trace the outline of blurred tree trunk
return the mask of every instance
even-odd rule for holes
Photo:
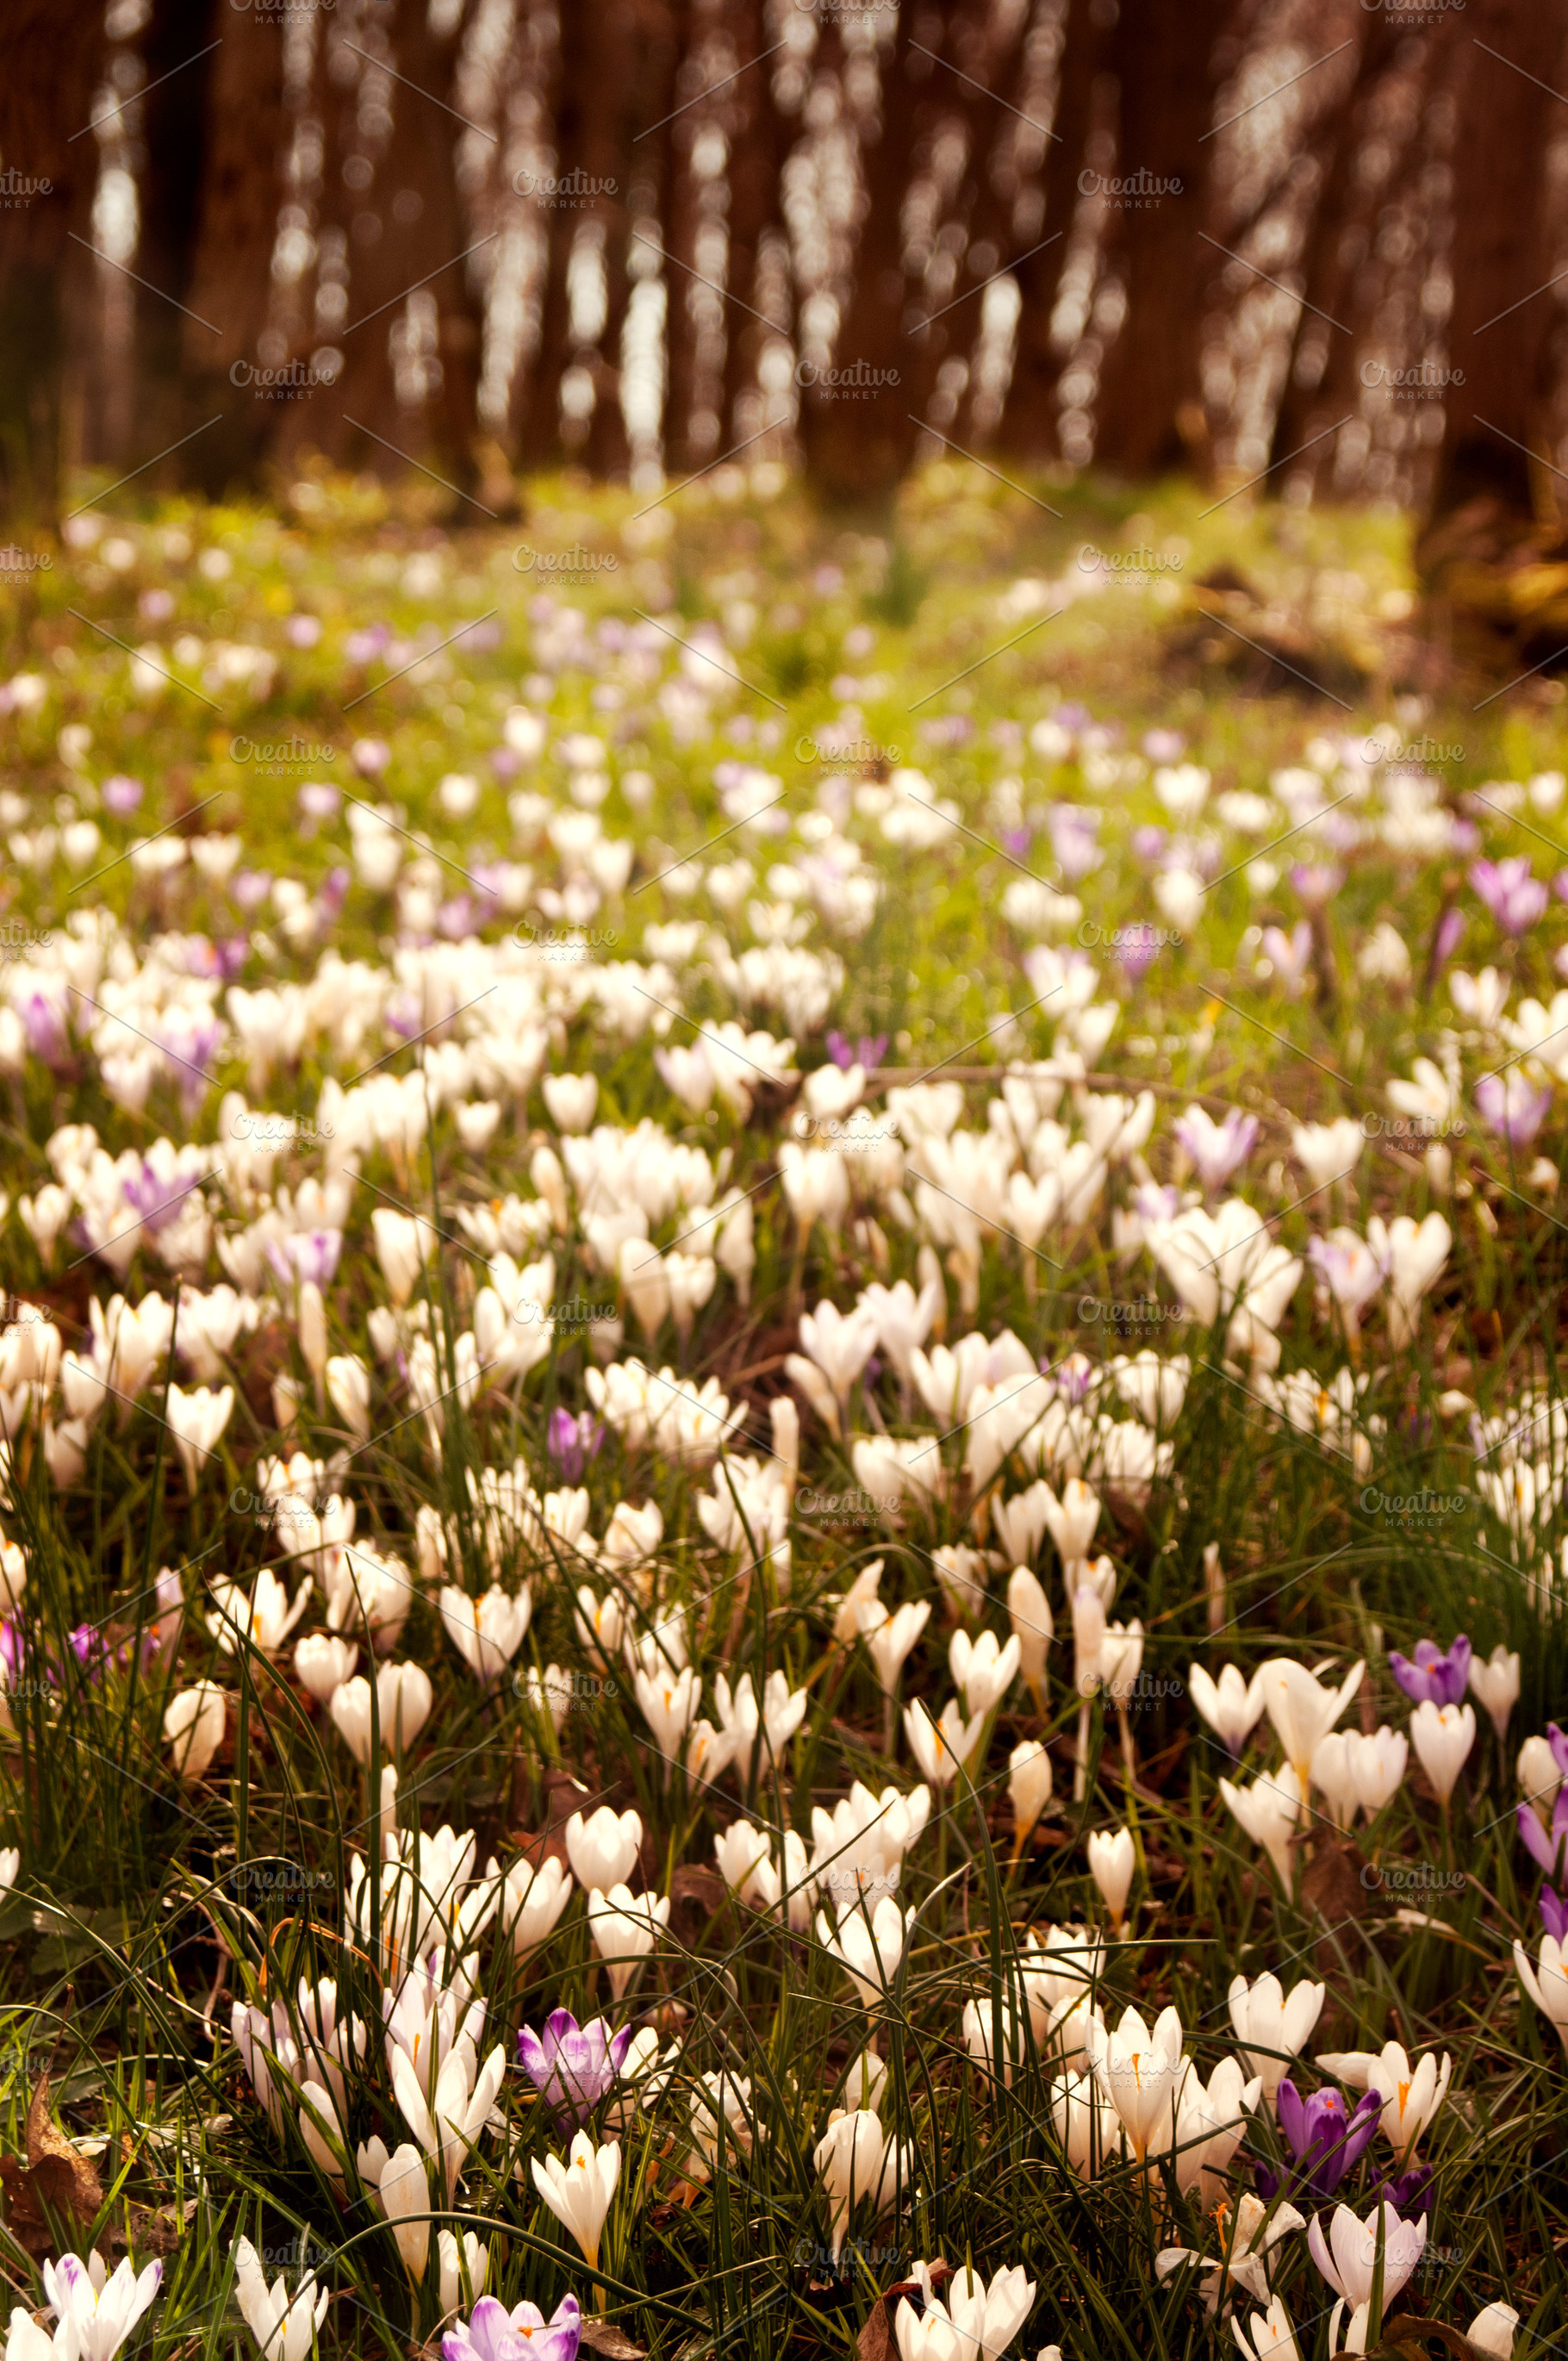
[[[688,14],[686,0],[598,0],[588,12],[589,87],[594,98],[585,126],[585,170],[600,186],[593,206],[605,229],[606,318],[594,365],[596,401],[584,456],[597,478],[624,478],[630,456],[621,403],[622,346],[632,286],[630,244],[635,217],[661,218],[669,170],[671,115]]]
[[[104,47],[102,0],[12,0],[4,19],[10,63],[0,82],[0,169],[5,195],[0,203],[0,492],[9,522],[50,521],[58,514],[68,350],[70,290],[88,284],[94,266],[71,238],[88,239],[99,153],[88,123]]]
[[[141,47],[147,93],[140,102],[142,162],[138,179],[140,225],[135,269],[148,285],[134,287],[135,458],[164,448],[199,426],[203,412],[192,413],[192,389],[186,368],[187,323],[180,308],[193,292],[206,153],[213,132],[213,80],[222,50],[218,44],[234,25],[235,11],[209,0],[157,0]]]
[[[1063,44],[1044,181],[1045,204],[1040,243],[1014,267],[1021,299],[1014,362],[995,440],[1001,453],[1036,466],[1057,456],[1056,391],[1063,359],[1051,342],[1051,323],[1059,294],[1091,115],[1094,82],[1102,66],[1106,38],[1090,0],[1067,0],[1063,16]]]
[[[1359,323],[1354,318],[1356,277],[1374,231],[1376,203],[1393,166],[1372,181],[1364,166],[1390,76],[1398,71],[1407,38],[1397,17],[1381,10],[1357,25],[1360,45],[1355,71],[1313,141],[1317,182],[1311,218],[1299,269],[1303,299],[1293,334],[1290,356],[1271,437],[1269,489],[1277,492],[1293,456],[1359,406],[1355,373]],[[1312,476],[1332,461],[1332,440],[1319,445],[1306,462]]]
[[[476,411],[483,309],[468,249],[476,243],[457,184],[454,82],[466,11],[455,8],[433,31],[427,0],[398,0],[387,29],[364,27],[356,45],[324,18],[314,73],[323,142],[323,187],[316,234],[319,268],[331,252],[347,256],[347,317],[331,342],[344,355],[341,374],[279,407],[279,449],[286,456],[311,446],[387,475],[398,473],[398,453],[432,467],[462,496],[481,472]],[[315,332],[300,324],[305,352],[319,344]]]
[[[767,313],[769,307],[760,300],[759,266],[768,238],[786,242],[782,209],[782,178],[792,132],[773,96],[777,60],[770,59],[739,76],[734,85],[729,133],[729,287],[754,313]],[[758,362],[771,337],[768,326],[732,304],[729,314],[719,449],[729,450],[762,423],[743,423],[745,407],[758,382]],[[741,0],[735,12],[737,46],[743,59],[760,58],[769,46],[767,20],[761,0]],[[775,324],[793,344],[793,318]]]
[[[1233,0],[1192,0],[1177,8],[1167,0],[1122,0],[1113,41],[1113,64],[1121,89],[1116,182],[1104,268],[1122,279],[1126,311],[1102,369],[1095,423],[1095,457],[1100,464],[1126,475],[1142,476],[1181,466],[1201,439],[1201,363],[1204,289],[1212,274],[1214,249],[1203,242],[1213,153],[1214,49],[1232,12]]]
[[[905,2],[883,75],[880,127],[864,160],[867,201],[855,260],[853,293],[835,343],[834,369],[857,371],[860,384],[810,385],[804,390],[799,424],[808,478],[830,500],[886,501],[909,465],[943,358],[956,342],[971,335],[979,315],[980,280],[965,291],[972,310],[948,289],[934,302],[929,289],[910,283],[905,268],[905,200],[913,179],[925,166],[925,135],[943,122],[958,121],[967,144],[964,184],[948,214],[959,222],[972,205],[978,158],[988,154],[996,105],[991,91],[1011,87],[1025,19],[1017,17],[999,54],[987,38],[992,12],[982,0],[920,18],[921,38],[916,38],[916,10]]]
[[[213,498],[233,484],[258,481],[275,412],[241,377],[258,365],[258,347],[267,324],[286,129],[281,37],[277,20],[259,12],[225,10],[222,46],[212,55],[207,90],[207,121],[188,282],[183,291],[182,357],[192,424],[215,419],[179,455],[181,473]]]
[[[558,464],[562,457],[560,391],[570,352],[570,305],[567,277],[577,219],[572,212],[546,200],[543,209],[547,256],[538,347],[521,390],[518,440],[521,465],[531,472]],[[554,172],[558,183],[583,169],[584,116],[588,102],[586,11],[568,5],[558,13],[559,33],[554,77]]]
[[[1419,560],[1430,581],[1457,573],[1448,585],[1461,604],[1486,608],[1485,574],[1530,540],[1542,511],[1546,474],[1528,455],[1541,449],[1552,303],[1544,165],[1548,137],[1557,120],[1550,86],[1560,87],[1564,37],[1563,10],[1536,0],[1476,0],[1451,38],[1456,101],[1449,367],[1456,375],[1446,390],[1444,435]]]

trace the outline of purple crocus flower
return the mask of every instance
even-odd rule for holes
[[[1130,844],[1134,856],[1141,862],[1151,864],[1159,862],[1168,840],[1168,831],[1154,823],[1146,823],[1135,829],[1130,839]]]
[[[1101,812],[1069,804],[1052,806],[1047,815],[1054,856],[1060,864],[1065,880],[1071,883],[1090,873],[1102,859],[1097,838],[1102,818]]]
[[[1387,2204],[1392,2206],[1398,2215],[1406,2220],[1419,2214],[1430,2217],[1434,2199],[1435,2170],[1430,2166],[1419,2166],[1401,2175],[1386,2180],[1372,2194],[1372,2205]]]
[[[1343,882],[1343,871],[1330,865],[1296,864],[1290,871],[1290,881],[1299,899],[1309,909],[1324,907],[1338,892]]]
[[[1153,763],[1167,764],[1179,762],[1185,749],[1186,742],[1182,733],[1171,729],[1161,728],[1149,730],[1142,741],[1144,753]]]
[[[1549,892],[1546,884],[1533,876],[1529,856],[1520,854],[1496,862],[1481,859],[1471,865],[1469,882],[1504,931],[1512,936],[1522,936],[1537,924],[1548,906]]]
[[[605,1429],[587,1411],[575,1415],[563,1408],[552,1411],[547,1429],[547,1447],[551,1457],[567,1484],[575,1484],[579,1480],[588,1461],[596,1456],[603,1443]]]
[[[317,909],[323,918],[335,918],[341,912],[351,882],[351,873],[345,865],[338,864],[329,871],[315,897]]]
[[[284,625],[284,635],[290,645],[299,650],[309,650],[318,644],[322,637],[323,626],[318,617],[302,611],[290,617]]]
[[[1193,1106],[1172,1125],[1173,1134],[1192,1162],[1207,1192],[1222,1188],[1250,1155],[1259,1132],[1257,1119],[1234,1109],[1228,1110],[1223,1123],[1216,1126],[1202,1109]]]
[[[615,2082],[630,2043],[631,2029],[629,2024],[612,2035],[603,2016],[579,2027],[574,2015],[565,2007],[554,2010],[546,2020],[542,2037],[525,2026],[517,2036],[521,2065],[560,2124],[584,2124]]]
[[[128,774],[115,774],[102,783],[101,795],[104,808],[118,817],[127,816],[140,805],[144,792],[143,782]]]
[[[1001,831],[1003,848],[1016,859],[1021,859],[1028,852],[1032,840],[1032,832],[1026,826],[1014,829],[1005,829]]]
[[[1119,964],[1131,982],[1139,983],[1158,953],[1162,939],[1159,930],[1145,922],[1121,930],[1115,954]]]
[[[248,912],[259,907],[271,889],[272,880],[270,873],[247,869],[236,872],[229,888],[233,900],[243,910]]]
[[[1464,913],[1456,906],[1451,906],[1440,918],[1433,939],[1433,969],[1442,969],[1456,952],[1466,930],[1467,923]]]
[[[1551,1885],[1544,1887],[1539,1900],[1539,1907],[1546,1934],[1562,1946],[1568,1940],[1568,1906]]]
[[[1568,1786],[1563,1787],[1557,1795],[1549,1826],[1545,1829],[1530,1802],[1521,1801],[1517,1808],[1516,1822],[1519,1838],[1540,1868],[1550,1877],[1561,1877],[1568,1839]],[[1556,1905],[1561,1914],[1562,1905]]]
[[[144,1159],[139,1173],[122,1180],[122,1193],[126,1206],[138,1216],[143,1226],[155,1235],[175,1219],[185,1198],[198,1186],[198,1178],[193,1177],[173,1184]]]
[[[1505,1075],[1490,1073],[1478,1080],[1474,1092],[1475,1104],[1486,1125],[1517,1148],[1533,1142],[1552,1105],[1551,1086],[1534,1087],[1516,1066]]]
[[[1303,2098],[1288,2075],[1278,2086],[1277,2114],[1280,2131],[1299,2169],[1299,2181],[1316,2203],[1326,2203],[1374,2139],[1379,2127],[1381,2102],[1375,2092],[1363,2092],[1351,2111],[1339,2089],[1329,2086]],[[1258,2169],[1260,2190],[1265,2175],[1277,2184],[1277,2178],[1262,2166]],[[1272,2199],[1272,2187],[1262,2193]]]
[[[336,1273],[344,1234],[335,1228],[290,1234],[285,1239],[269,1243],[267,1249],[269,1262],[281,1282],[288,1288],[309,1281],[320,1288],[329,1285]]]
[[[1462,1702],[1467,1688],[1472,1649],[1466,1634],[1458,1634],[1445,1654],[1431,1641],[1423,1639],[1417,1643],[1413,1662],[1398,1651],[1389,1651],[1388,1666],[1400,1689],[1417,1705],[1429,1700],[1440,1708]]]
[[[334,819],[342,805],[342,792],[336,785],[327,782],[311,781],[302,785],[298,792],[297,802],[302,818],[311,823],[312,831],[321,821]]]
[[[442,2336],[443,2361],[576,2361],[581,2336],[581,2311],[576,2298],[568,2291],[548,2322],[535,2304],[523,2301],[510,2314],[497,2298],[480,2297],[468,2323],[459,2322]]]
[[[65,1027],[60,1010],[49,995],[35,990],[26,994],[16,1007],[26,1031],[29,1053],[53,1068],[64,1059],[67,1046]]]

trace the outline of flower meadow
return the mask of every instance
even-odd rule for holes
[[[541,485],[521,545],[322,473],[264,509],[80,511],[8,610],[0,711],[0,1848],[7,2361],[349,2352],[461,2360],[836,2352],[916,2360],[1563,2349],[1568,2124],[1568,1398],[1557,1367],[1568,1041],[1568,824],[1555,687],[1448,708],[1401,685],[1401,560],[1387,519],[1129,513],[1085,489],[1058,525],[979,470],[928,469],[881,536],[814,517],[777,469],[727,467],[661,501]],[[1355,656],[1354,694],[1234,678],[1173,577],[1231,554]],[[1171,566],[1083,565],[1092,534]]]

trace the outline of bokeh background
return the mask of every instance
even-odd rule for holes
[[[736,451],[795,465],[834,502],[884,502],[915,461],[954,446],[1006,467],[1261,480],[1286,499],[1390,501],[1417,517],[1426,593],[1538,662],[1568,621],[1568,570],[1558,566],[1568,444],[1563,362],[1568,119],[1563,0],[11,0],[0,102],[0,442],[8,516],[47,520],[75,470],[142,471],[142,489],[258,490],[309,456],[378,475],[427,467],[461,499],[505,515],[524,476],[565,465],[650,488]]]

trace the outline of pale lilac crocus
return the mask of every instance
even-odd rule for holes
[[[548,2321],[534,2304],[523,2301],[510,2312],[495,2297],[482,2297],[476,2304],[470,2320],[444,2332],[442,2340],[443,2361],[576,2361],[581,2336],[581,2312],[577,2299],[568,2291]]]
[[[104,782],[100,793],[105,809],[118,817],[125,817],[135,811],[143,800],[144,789],[142,782],[129,774],[115,774]]]
[[[1261,950],[1288,992],[1295,995],[1302,989],[1309,970],[1312,942],[1310,927],[1306,920],[1299,920],[1288,936],[1276,925],[1266,928],[1262,935]]]
[[[1476,1106],[1487,1126],[1516,1148],[1527,1147],[1534,1140],[1552,1105],[1551,1087],[1532,1085],[1517,1067],[1505,1075],[1494,1073],[1480,1078],[1474,1093]]]
[[[617,2080],[631,2039],[631,2027],[626,2025],[611,2035],[606,2019],[599,2017],[580,2027],[571,2011],[560,2006],[549,2015],[541,2035],[525,2026],[517,2035],[521,2065],[560,2124],[584,2125]]]
[[[1223,1123],[1216,1125],[1202,1107],[1192,1104],[1172,1126],[1175,1137],[1192,1161],[1205,1191],[1212,1192],[1224,1186],[1251,1153],[1258,1134],[1257,1118],[1235,1109],[1228,1110]]]
[[[1537,924],[1548,906],[1549,890],[1545,883],[1533,877],[1529,855],[1520,854],[1497,862],[1477,860],[1469,871],[1470,884],[1506,933],[1517,937],[1526,934]]]

